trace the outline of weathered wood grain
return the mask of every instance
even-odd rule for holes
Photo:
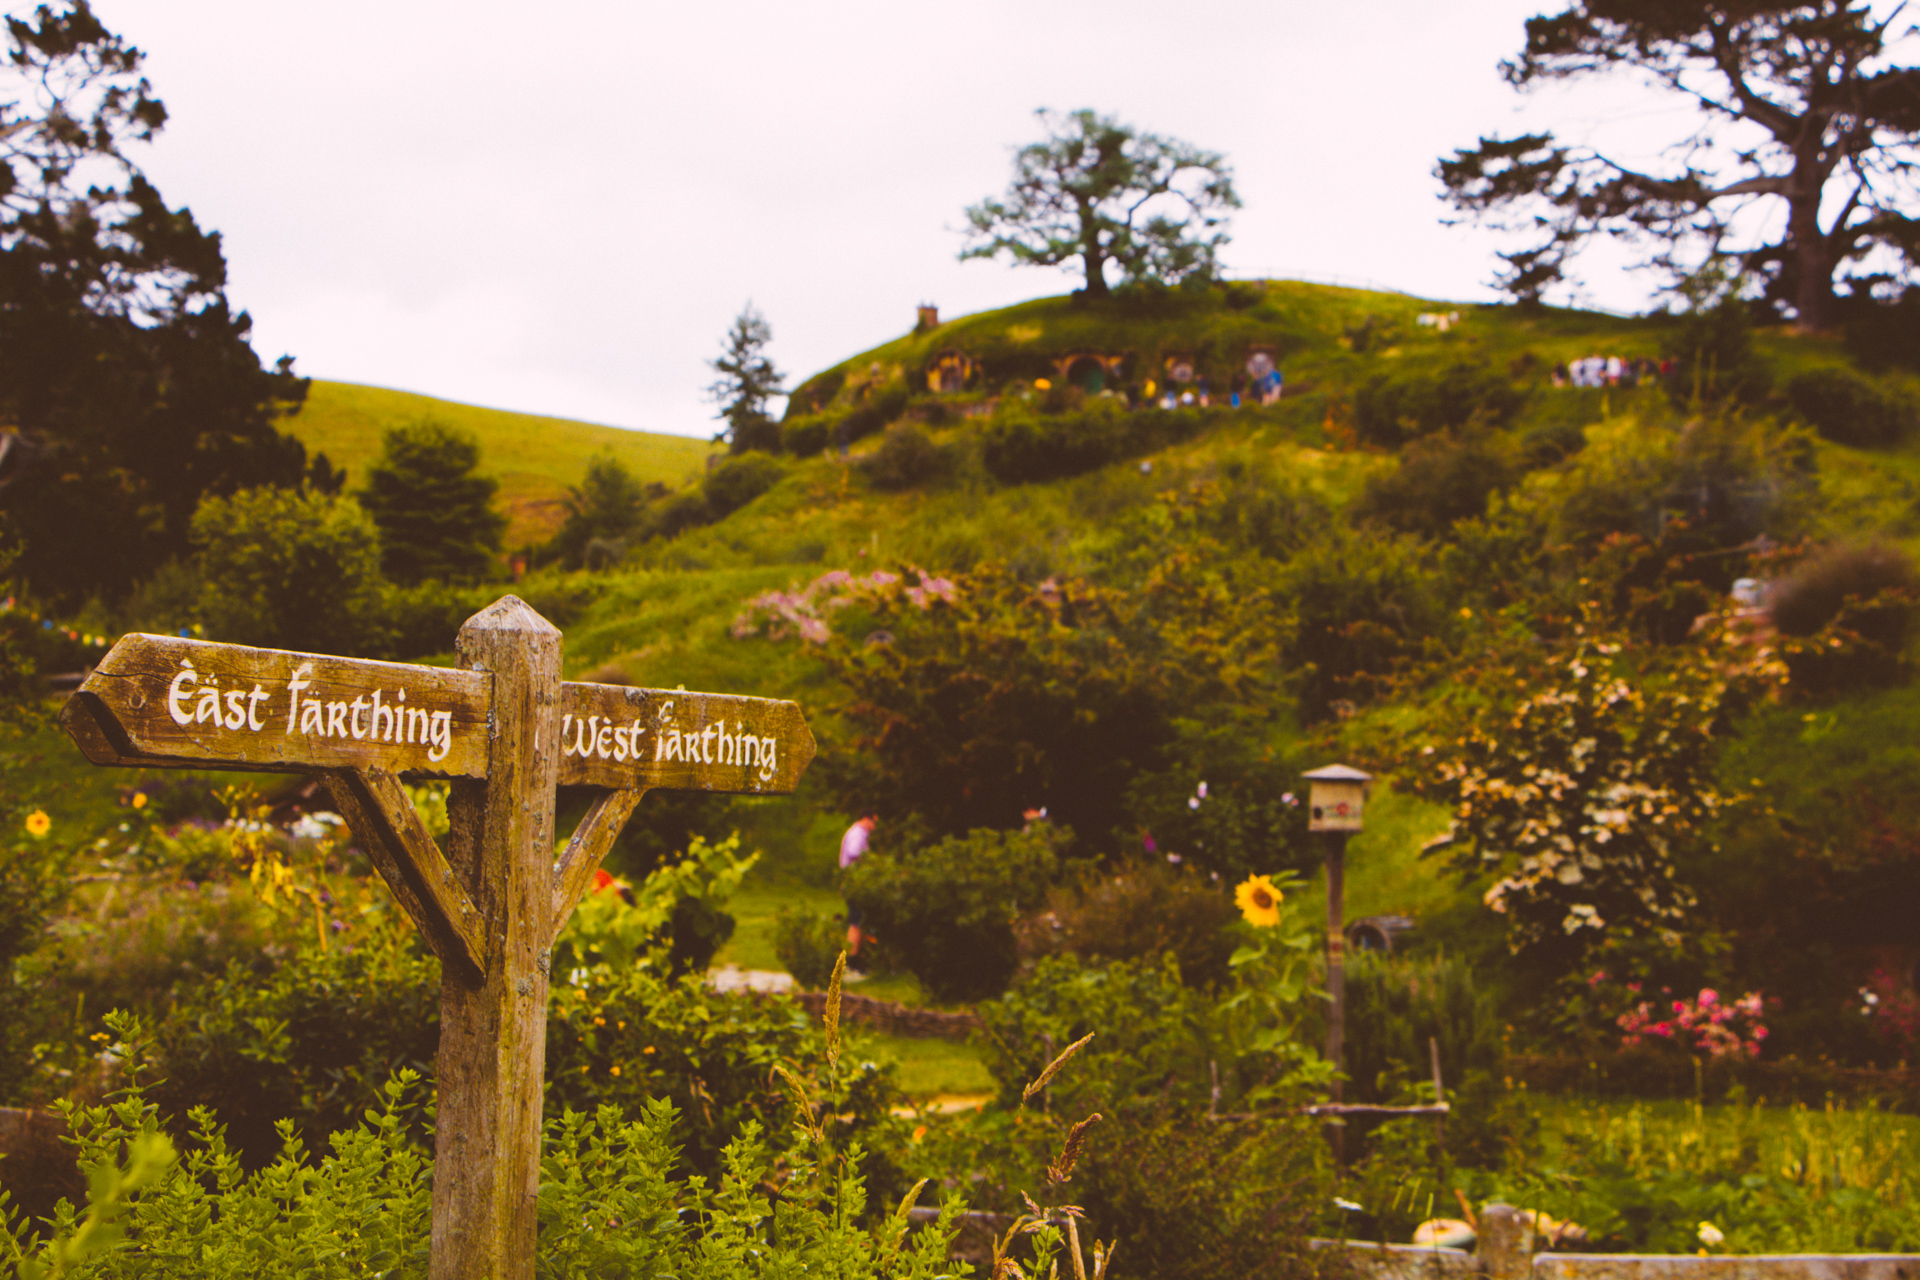
[[[395,775],[380,770],[327,770],[321,776],[329,794],[388,885],[444,965],[466,964],[476,975],[484,971],[486,955],[485,926],[471,900]]]
[[[564,785],[589,785],[623,789],[682,789],[755,794],[785,794],[794,790],[817,748],[798,703],[741,696],[569,682],[562,686],[560,782]]]
[[[487,772],[491,680],[481,673],[253,648],[134,633],[120,639],[77,691],[65,721],[78,746],[97,763],[300,772],[330,768],[361,768],[444,777],[482,777]]]
[[[484,787],[456,782],[450,802],[449,858],[487,925],[484,978],[443,966],[430,1273],[434,1280],[532,1280],[534,1268],[549,957],[553,903],[554,814],[558,767],[560,633],[523,602],[508,595],[467,621],[456,644],[462,666],[493,676],[490,764]]]
[[[548,938],[556,938],[592,881],[596,870],[645,793],[639,789],[624,789],[605,792],[580,822],[554,869],[553,915]]]

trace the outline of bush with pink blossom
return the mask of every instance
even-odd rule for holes
[[[1654,1002],[1644,1001],[1618,1016],[1617,1023],[1623,1032],[1622,1047],[1631,1048],[1666,1040],[1713,1059],[1758,1057],[1769,1031],[1762,1021],[1765,1001],[1759,992],[1750,992],[1736,1000],[1727,1001],[1709,986],[1691,1000],[1671,1000],[1669,1013],[1656,1015]]]

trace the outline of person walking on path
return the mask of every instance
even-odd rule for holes
[[[839,868],[844,880],[845,873],[868,852],[870,835],[878,820],[877,810],[866,810],[861,813],[842,838],[839,853]],[[864,972],[866,965],[860,958],[863,919],[858,909],[849,901],[847,908],[847,951],[849,968]]]

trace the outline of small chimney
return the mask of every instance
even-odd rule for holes
[[[940,323],[937,305],[923,303],[918,306],[915,333],[923,333],[928,332],[938,327]]]

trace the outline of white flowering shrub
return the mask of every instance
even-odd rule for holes
[[[1507,917],[1512,949],[1578,955],[1616,925],[1677,933],[1697,899],[1676,871],[1676,856],[1728,801],[1715,787],[1716,737],[1731,707],[1760,683],[1779,680],[1782,668],[1766,648],[1727,643],[1717,632],[1691,648],[1663,651],[1637,667],[1622,643],[1584,637],[1527,676],[1511,669],[1481,687],[1508,686],[1518,699],[1483,707],[1454,739],[1421,747],[1423,789],[1453,806],[1451,858],[1462,869],[1495,874],[1484,902]]]

